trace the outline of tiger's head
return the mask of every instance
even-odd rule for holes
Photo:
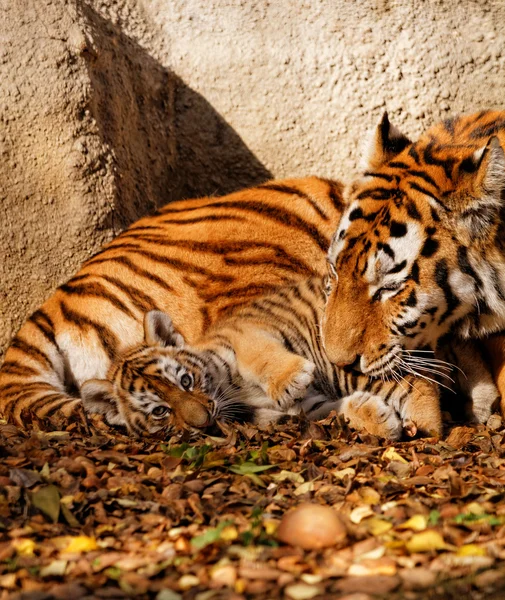
[[[369,376],[378,376],[394,369],[420,364],[420,358],[413,351],[425,349],[434,350],[442,337],[457,328],[462,335],[478,336],[505,326],[505,288],[499,283],[505,281],[503,209],[505,205],[505,155],[495,131],[505,131],[505,113],[486,113],[449,120],[431,129],[414,144],[390,124],[386,113],[374,133],[366,155],[363,175],[347,189],[346,207],[328,252],[329,283],[327,303],[322,325],[322,336],[329,359],[338,366],[350,365]]]
[[[126,427],[129,433],[139,436],[184,429],[199,430],[210,426],[216,417],[216,409],[223,385],[227,387],[228,396],[233,389],[233,382],[228,381],[226,370],[214,362],[209,366],[201,353],[195,352],[186,344],[182,335],[176,331],[169,316],[161,311],[149,311],[144,318],[144,343],[119,357],[109,370],[107,380],[92,379],[81,385],[81,395],[84,407],[87,412],[103,414],[109,425]]]

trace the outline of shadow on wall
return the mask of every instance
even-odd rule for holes
[[[244,187],[255,185],[271,177],[270,173],[245,145],[239,136],[200,94],[191,89],[177,76],[165,68],[134,40],[124,34],[119,27],[96,13],[89,5],[82,3],[79,8],[90,35],[80,53],[86,62],[91,83],[91,99],[88,107],[98,126],[98,135],[109,148],[112,157],[116,194],[114,210],[106,216],[100,226],[119,231],[140,217],[173,200],[208,195],[222,195]]]

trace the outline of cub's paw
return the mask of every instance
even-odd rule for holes
[[[292,406],[296,400],[304,397],[308,388],[313,381],[315,364],[308,360],[298,357],[286,366],[278,373],[277,377],[273,377],[269,380],[266,391],[271,398],[284,410]]]

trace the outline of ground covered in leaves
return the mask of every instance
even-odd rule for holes
[[[10,424],[0,424],[0,600],[152,598],[158,600],[210,600],[256,598],[303,600],[330,598],[351,600],[439,598],[505,598],[505,432],[499,417],[493,416],[487,426],[453,427],[442,441],[430,439],[388,445],[373,437],[352,433],[333,417],[318,425],[294,423],[265,432],[250,426],[228,426],[215,436],[193,440],[135,441],[96,427],[84,432],[72,424],[67,431],[23,433]],[[308,551],[281,543],[275,534],[285,512],[304,501],[331,506],[343,520],[348,536],[335,547]]]

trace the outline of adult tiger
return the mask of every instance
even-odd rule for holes
[[[153,309],[168,311],[189,342],[198,338],[209,325],[235,307],[282,284],[295,282],[325,273],[326,267],[326,252],[343,207],[340,183],[313,177],[272,182],[223,197],[205,198],[172,202],[153,216],[141,219],[84,264],[78,273],[58,289],[25,323],[8,348],[0,374],[0,412],[5,418],[23,424],[22,412],[27,409],[43,419],[56,413],[70,414],[79,404],[79,387],[88,379],[105,377],[112,360],[130,347],[143,341],[143,314]],[[118,415],[118,421],[127,419],[127,415]]]
[[[328,256],[333,276],[322,331],[328,357],[337,365],[353,365],[363,373],[372,376],[383,375],[422,361],[413,358],[412,350],[436,348],[448,333],[455,333],[465,338],[480,338],[505,329],[505,142],[505,112],[484,111],[477,114],[453,118],[435,126],[414,143],[390,125],[385,114],[370,144],[363,175],[348,187],[346,209],[331,244]],[[495,358],[498,368],[505,366],[503,337],[490,343],[503,353]],[[498,379],[501,395],[505,399],[504,381]]]

